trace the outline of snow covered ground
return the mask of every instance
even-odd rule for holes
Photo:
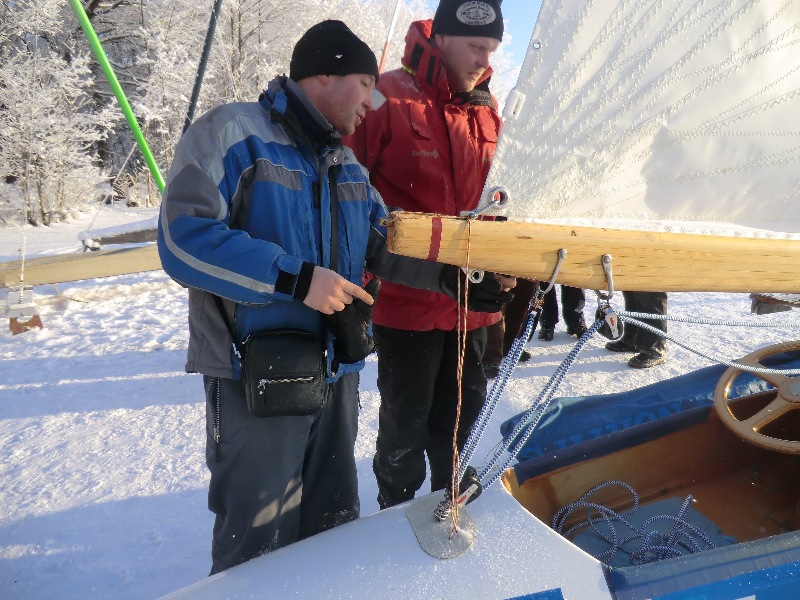
[[[204,461],[203,399],[200,376],[183,373],[187,343],[186,292],[161,271],[35,288],[44,329],[13,336],[4,324],[0,332],[0,585],[4,599],[154,598],[205,577],[210,566],[209,550],[212,518],[206,507],[207,476]],[[587,345],[556,395],[577,396],[631,389],[710,364],[672,343],[667,364],[643,372],[627,368],[624,357],[603,350],[603,339],[596,338]],[[499,423],[526,408],[575,342],[560,329],[552,343],[530,342],[533,359],[517,368],[473,461],[478,465],[499,440]],[[24,244],[27,255],[80,250],[78,235],[93,219],[99,228],[150,215],[109,207],[100,214],[50,228],[0,229],[0,260],[17,260]],[[670,324],[671,335],[708,353],[735,358],[755,348],[799,337],[797,331]],[[371,469],[379,402],[374,355],[362,375],[360,431],[356,448],[363,515],[377,511],[376,488]],[[670,314],[675,316],[750,319],[750,300],[746,294],[670,294]],[[585,317],[591,322],[595,310],[594,294],[589,291]],[[776,318],[796,321],[794,314],[784,312]],[[6,290],[0,290],[0,306],[6,306]]]

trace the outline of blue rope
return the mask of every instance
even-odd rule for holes
[[[478,478],[483,482],[489,473],[498,463],[504,452],[508,451],[509,455],[501,467],[497,469],[484,485],[484,489],[487,489],[499,479],[503,471],[508,468],[537,426],[551,403],[556,390],[561,383],[580,352],[586,343],[603,324],[604,320],[598,320],[583,334],[576,344],[545,385],[539,396],[533,404],[522,416],[512,431],[497,448],[489,462],[478,474]],[[519,440],[514,444],[515,438],[520,435]]]
[[[486,490],[499,479],[503,471],[509,467],[534,431],[550,406],[555,392],[585,344],[605,322],[599,318],[582,336],[542,389],[540,394],[529,409],[525,411],[512,431],[495,450],[488,464],[477,474]],[[771,321],[738,321],[680,317],[635,312],[619,311],[618,315],[624,322],[634,324],[646,330],[663,337],[679,346],[708,360],[741,370],[757,374],[777,374],[789,376],[800,376],[800,370],[781,370],[752,367],[709,355],[693,348],[638,319],[662,320],[709,325],[736,326],[748,326],[772,328],[800,328],[798,324],[792,325]],[[466,442],[461,457],[459,479],[463,478],[467,467],[509,380],[537,320],[537,315],[531,311],[526,322],[523,334],[515,339],[507,355],[503,361],[499,372]],[[486,480],[489,474],[496,466],[505,452],[510,453],[503,464]],[[512,442],[519,437],[517,444]]]
[[[712,549],[716,547],[704,531],[684,519],[693,498],[690,494],[684,501],[677,515],[656,515],[645,520],[640,527],[634,526],[626,517],[631,515],[638,509],[639,499],[634,489],[624,482],[613,480],[595,486],[582,495],[578,500],[563,507],[553,516],[552,528],[566,538],[576,531],[589,526],[596,535],[609,544],[610,548],[594,557],[607,564],[611,563],[619,551],[628,554],[631,564],[637,565]],[[592,494],[611,485],[621,486],[631,493],[634,505],[628,510],[620,514],[604,506],[587,501]],[[583,508],[587,517],[564,533],[563,529],[573,512]],[[668,535],[653,529],[648,529],[657,521],[672,521],[672,527]],[[621,539],[616,529],[615,522],[633,532]],[[630,545],[635,540],[641,540],[641,544],[637,549]],[[602,522],[608,527],[608,532],[602,531],[599,526]]]
[[[479,441],[487,428],[489,421],[516,366],[526,343],[529,338],[537,320],[536,312],[530,312],[521,335],[514,340],[507,354],[502,361],[499,374],[497,375],[485,402],[471,430],[461,454],[459,480],[463,477]]]
[[[661,330],[639,320],[640,319],[671,321],[709,325],[732,326],[744,326],[791,329],[793,326],[772,322],[738,321],[728,321],[699,318],[674,317],[662,315],[634,312],[621,311],[617,313],[624,323],[630,323],[666,339],[684,349],[708,360],[717,363],[743,371],[755,374],[772,374],[793,377],[800,376],[800,369],[788,370],[773,369],[764,367],[753,367],[702,352],[678,340]],[[800,328],[800,324],[794,326]]]

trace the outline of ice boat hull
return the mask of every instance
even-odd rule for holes
[[[473,545],[460,557],[449,559],[434,558],[422,550],[406,517],[407,504],[379,512],[255,559],[167,596],[163,600],[217,600],[221,598],[332,598],[402,600],[461,597],[494,599],[527,598],[579,598],[586,600],[611,598],[601,564],[562,538],[530,514],[500,486],[494,486],[467,509],[478,530]]]
[[[433,495],[371,515],[268,554],[167,596],[169,600],[235,598],[375,598],[404,600],[459,597],[546,600],[611,598],[623,600],[706,598],[716,600],[751,597],[776,600],[794,599],[800,582],[800,454],[785,454],[751,445],[726,428],[707,401],[705,392],[721,380],[719,370],[703,369],[691,376],[702,398],[695,398],[672,380],[661,382],[663,393],[650,386],[627,393],[624,402],[643,412],[665,404],[677,405],[661,418],[630,420],[639,424],[598,436],[571,436],[581,428],[566,412],[560,424],[566,438],[579,440],[573,445],[558,444],[504,472],[504,486],[493,486],[466,508],[476,530],[473,545],[456,558],[442,559],[429,555],[421,547],[407,517],[408,508],[441,496]],[[686,518],[694,526],[703,528],[717,548],[638,565],[626,560],[605,565],[593,557],[606,549],[597,539],[566,539],[549,527],[555,513],[598,483],[613,480],[625,481],[639,494],[642,521],[669,504],[673,515],[688,493],[696,498]],[[769,391],[748,375],[731,386],[740,402],[760,402]],[[591,499],[620,512],[628,510],[631,497],[612,485]],[[779,353],[765,362],[772,368],[796,368],[800,356]],[[599,412],[608,412],[608,404],[591,398],[580,399]],[[796,432],[800,421],[792,420],[788,426]]]
[[[732,237],[572,226],[522,222],[471,220],[422,213],[395,212],[388,221],[388,243],[390,251],[403,255],[485,270],[545,281],[551,279],[561,248],[567,249],[567,256],[559,271],[558,282],[580,288],[602,290],[608,286],[601,258],[608,253],[612,258],[614,289],[633,291],[706,291],[794,293],[800,290],[800,242],[769,238]]]

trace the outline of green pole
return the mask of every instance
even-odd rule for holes
[[[97,59],[120,106],[128,124],[143,155],[158,188],[161,193],[165,186],[163,179],[130,105],[96,34],[80,0],[68,0],[83,30],[91,48]]]

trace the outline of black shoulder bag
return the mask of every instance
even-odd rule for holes
[[[241,358],[243,380],[248,408],[253,415],[259,417],[295,416],[316,414],[325,403],[327,389],[323,349],[318,338],[312,333],[295,330],[266,331],[249,335],[242,345],[237,344],[233,329],[220,298],[215,295],[215,300],[233,340],[234,345]]]

